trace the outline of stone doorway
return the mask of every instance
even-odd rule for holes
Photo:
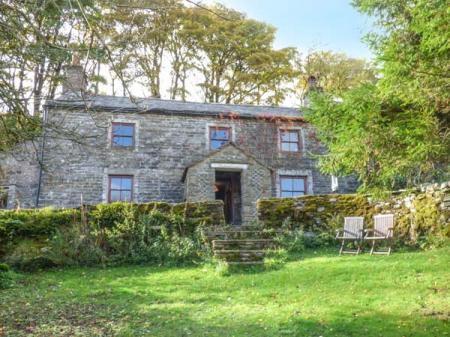
[[[241,201],[241,173],[239,172],[215,171],[215,199],[224,201],[224,211],[225,219],[226,223],[238,226],[242,224],[242,219],[241,210],[242,206]]]

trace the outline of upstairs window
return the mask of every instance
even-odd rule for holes
[[[299,130],[280,130],[280,137],[281,151],[284,152],[299,152],[300,150],[300,139]]]
[[[135,143],[134,136],[135,138],[135,125],[131,123],[118,123],[114,122],[116,123],[112,123],[112,145],[115,147],[133,147]]]
[[[109,178],[109,199],[108,197],[109,202],[122,201],[128,202],[132,201],[133,191],[133,176],[128,176],[111,175]]]
[[[306,194],[306,177],[294,176],[280,176],[280,197],[294,197],[304,195]]]
[[[231,138],[231,128],[227,127],[210,127],[209,136],[210,134],[210,148],[211,150],[215,150],[219,149],[224,145],[230,142]]]

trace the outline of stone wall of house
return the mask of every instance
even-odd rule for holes
[[[185,197],[184,185],[181,181],[185,168],[202,159],[210,153],[208,131],[210,126],[231,126],[233,142],[267,166],[273,168],[271,196],[277,196],[279,174],[307,175],[308,193],[331,193],[331,177],[320,174],[316,167],[316,160],[312,154],[324,153],[325,149],[318,141],[313,128],[308,124],[300,122],[281,122],[268,119],[228,118],[182,115],[168,112],[160,113],[123,113],[119,111],[85,111],[78,108],[73,110],[53,107],[49,109],[48,131],[46,137],[41,191],[39,201],[39,207],[51,206],[60,207],[76,207],[82,201],[91,205],[107,201],[108,187],[108,175],[115,174],[134,175],[134,201],[139,203],[157,200],[172,202],[182,202]],[[3,185],[14,186],[10,191],[11,208],[19,199],[24,207],[34,206],[36,193],[38,166],[33,156],[29,156],[25,162],[13,162],[9,159],[0,159],[0,167],[7,167]],[[136,123],[136,143],[134,148],[123,148],[111,147],[111,122]],[[279,151],[279,128],[296,128],[301,130],[303,144],[301,153],[283,153]],[[340,179],[340,193],[355,190],[354,179]]]
[[[206,158],[188,169],[186,176],[186,197],[187,201],[195,201],[210,200],[215,198],[214,184],[215,180],[215,170],[220,170],[220,168],[213,168],[210,166],[214,163],[239,164],[246,163],[240,170],[241,180],[241,201],[242,223],[248,223],[256,218],[256,201],[261,198],[270,197],[272,193],[272,177],[270,169],[266,167],[234,146],[228,145],[218,152]],[[230,170],[225,167],[221,170]]]
[[[210,153],[208,134],[209,126],[228,126],[232,128],[232,138],[237,145],[247,150],[252,156],[273,168],[275,177],[279,171],[308,176],[309,190],[315,193],[331,193],[331,178],[320,174],[316,168],[316,162],[311,153],[320,153],[325,150],[316,139],[313,129],[307,124],[298,123],[294,125],[302,130],[303,138],[303,151],[299,154],[283,154],[278,149],[278,130],[282,127],[292,127],[292,124],[275,123],[271,121],[250,119],[224,119],[211,117],[187,116],[173,115],[169,113],[161,114],[69,111],[65,110],[52,110],[50,114],[50,123],[64,125],[67,129],[76,131],[72,139],[64,139],[48,134],[44,162],[44,172],[40,206],[52,205],[69,207],[79,205],[82,193],[84,202],[95,204],[107,200],[108,174],[125,174],[134,176],[135,202],[146,202],[152,200],[162,200],[170,202],[180,202],[184,200],[184,185],[181,180],[185,168],[202,159]],[[112,121],[136,123],[136,144],[134,149],[111,147],[111,125]],[[276,195],[276,188],[274,184],[272,196]]]
[[[0,190],[2,190],[6,199],[6,208],[26,208],[35,207],[39,175],[39,167],[37,159],[37,148],[31,143],[27,143],[17,147],[13,153],[0,153]]]
[[[450,182],[422,186],[415,190],[407,192],[396,192],[384,201],[379,201],[367,196],[352,194],[321,195],[305,196],[294,198],[278,198],[262,199],[257,202],[258,219],[265,227],[276,228],[284,225],[309,231],[325,231],[342,227],[343,216],[364,216],[367,228],[373,225],[373,215],[378,214],[393,213],[395,217],[394,235],[408,242],[415,242],[418,237],[430,233],[445,235],[450,237]]]

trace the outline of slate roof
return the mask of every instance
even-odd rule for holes
[[[225,115],[236,114],[240,117],[248,117],[252,118],[261,117],[265,117],[296,118],[303,119],[303,114],[299,109],[287,107],[280,107],[248,105],[209,103],[187,102],[173,100],[169,100],[154,98],[135,98],[131,99],[127,97],[100,95],[90,95],[82,98],[78,95],[70,94],[66,94],[46,103],[46,107],[64,107],[70,109],[86,108],[93,110],[99,110],[110,111],[118,113],[174,113],[202,115]]]

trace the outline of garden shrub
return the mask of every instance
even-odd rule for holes
[[[7,272],[11,270],[11,268],[9,267],[10,266],[4,263],[0,263],[0,272]]]
[[[91,222],[100,228],[112,228],[118,223],[123,223],[126,218],[135,217],[137,214],[137,207],[135,204],[120,202],[114,202],[107,204],[100,204],[94,207],[89,216]]]
[[[163,202],[151,202],[143,204],[134,204],[119,202],[94,206],[85,206],[78,209],[68,209],[8,210],[0,211],[0,258],[9,262],[14,265],[26,265],[26,262],[43,256],[42,249],[52,249],[44,253],[57,265],[61,265],[86,263],[90,265],[122,260],[144,261],[150,259],[148,251],[157,249],[148,246],[162,244],[155,241],[161,234],[161,227],[165,227],[170,235],[170,240],[179,240],[178,237],[192,238],[197,235],[197,229],[205,224],[215,223],[219,224],[223,222],[223,204],[220,200],[211,202],[187,203],[173,205]],[[168,256],[187,255],[180,252],[171,252]],[[167,238],[163,245],[168,245]],[[190,246],[184,241],[186,247]],[[153,258],[157,253],[152,253]]]
[[[284,266],[288,259],[288,253],[285,249],[281,248],[277,249],[275,249],[266,251],[264,259],[264,266],[266,270],[275,270],[279,269]]]
[[[0,290],[9,288],[13,286],[16,282],[19,277],[19,275],[12,271],[8,264],[2,263],[0,263]]]
[[[15,283],[16,278],[17,280],[17,275],[12,271],[11,270],[7,271],[0,270],[0,290],[2,289],[6,289],[12,287]]]
[[[178,231],[179,227],[184,228],[182,221],[178,216],[164,214],[155,208],[147,214],[137,215],[135,205],[129,204],[120,206],[120,215],[114,219],[114,226],[110,227],[99,221],[91,224],[80,224],[64,231],[58,231],[50,241],[44,255],[58,265],[96,265],[100,264],[114,265],[126,263],[177,264],[191,263],[201,258],[202,254],[206,254],[205,246],[199,230],[188,233]],[[103,208],[97,219],[112,219],[109,210],[105,213]]]
[[[66,225],[70,225],[80,220],[80,211],[77,209],[62,209],[42,208],[44,209],[28,210],[22,210],[18,211],[14,210],[4,210],[0,211],[0,245],[26,238],[28,239],[48,237],[55,233],[56,229]]]

